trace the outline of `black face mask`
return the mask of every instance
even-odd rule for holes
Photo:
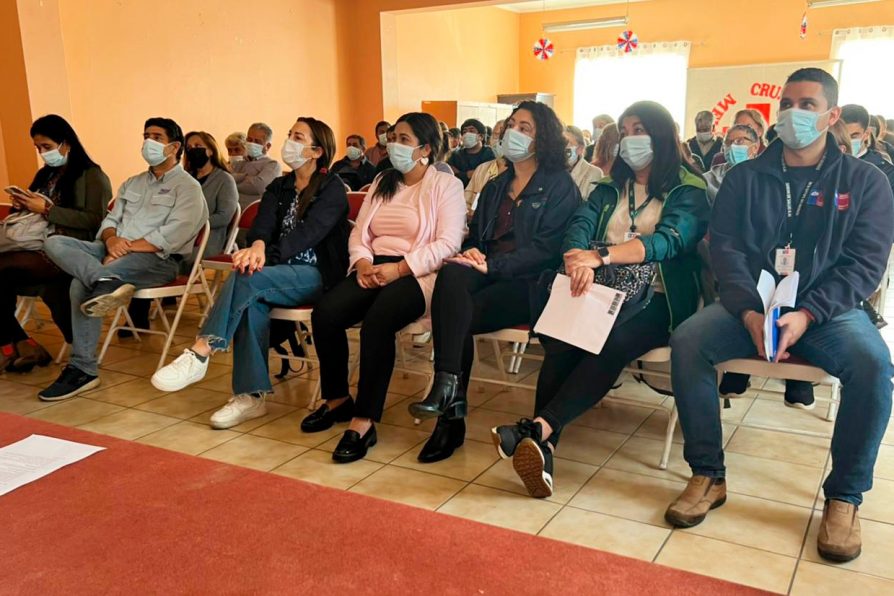
[[[186,151],[187,160],[194,169],[200,169],[208,163],[209,158],[204,147],[194,147]]]

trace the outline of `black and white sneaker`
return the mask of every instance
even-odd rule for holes
[[[71,365],[65,367],[60,375],[54,383],[37,394],[41,401],[59,401],[71,398],[77,395],[95,388],[100,385],[100,377],[87,374]]]
[[[541,426],[530,419],[523,418],[513,425],[504,425],[495,427],[491,429],[492,440],[499,454],[502,459],[507,459],[513,456],[519,444],[524,438],[533,437],[536,442],[540,442],[541,432]]]
[[[97,282],[80,306],[82,313],[87,316],[101,318],[116,311],[119,307],[128,305],[135,291],[135,286],[118,279],[110,279]]]
[[[813,386],[810,382],[787,380],[785,384],[785,396],[784,394],[785,405],[789,407],[807,410],[813,410],[815,407],[815,402]]]
[[[553,459],[552,450],[545,442],[541,443],[536,442],[531,438],[525,438],[520,442],[513,458],[513,468],[519,476],[531,496],[535,498],[545,498],[553,495]]]

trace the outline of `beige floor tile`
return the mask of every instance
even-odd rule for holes
[[[579,426],[570,426],[563,429],[556,454],[563,458],[596,466],[603,465],[616,449],[621,446],[629,435],[602,430],[596,430],[591,428]]]
[[[861,518],[862,543],[862,554],[856,559],[847,563],[830,563],[821,558],[816,547],[817,537],[822,518],[822,510],[814,512],[802,555],[803,559],[814,562],[889,579],[894,579],[894,529],[894,525],[882,523]]]
[[[554,487],[554,494],[546,500],[562,504],[566,504],[594,474],[599,469],[594,466],[560,458],[554,458],[554,469],[553,473]],[[500,459],[475,480],[476,484],[512,492],[522,495],[528,495],[527,491],[513,468],[511,459]]]
[[[664,441],[670,412],[662,408],[654,411],[635,432],[633,436],[638,437]],[[673,442],[683,444],[683,435],[681,427],[677,424],[674,430],[674,435]]]
[[[667,470],[658,469],[659,460],[664,449],[664,442],[656,440],[637,437],[633,436],[603,465],[607,468],[672,480],[687,482],[691,475],[690,469],[682,457],[682,444],[673,444]]]
[[[102,371],[101,379],[103,382],[99,388],[83,395],[92,399],[126,407],[132,407],[155,399],[166,394],[154,388],[147,377],[139,378],[134,377],[123,383],[111,386],[105,386],[106,371]]]
[[[23,415],[52,406],[50,403],[40,401],[37,396],[38,390],[33,386],[12,381],[7,378],[5,379],[0,379],[0,412]]]
[[[189,387],[174,393],[167,393],[155,399],[136,406],[140,410],[149,411],[168,416],[184,419],[188,419],[210,410],[216,410],[227,404],[228,397],[217,392],[193,387]]]
[[[864,596],[876,595],[880,596],[894,594],[894,581],[884,579],[826,565],[803,561],[798,566],[791,592],[791,596],[839,596],[843,594],[850,594]]]
[[[626,556],[651,561],[659,551],[672,530],[597,513],[570,508],[565,508],[556,515],[538,535]]]
[[[651,408],[630,406],[613,402],[611,398],[601,401],[598,407],[591,408],[573,422],[572,425],[583,426],[599,430],[604,430],[626,434],[630,434],[637,430],[648,417],[655,411]]]
[[[251,435],[243,435],[200,454],[201,457],[263,471],[269,471],[307,451],[308,448]]]
[[[486,444],[475,441],[466,441],[450,458],[434,463],[424,464],[417,460],[418,450],[414,449],[407,452],[392,462],[395,465],[466,481],[470,481],[474,479],[487,469],[499,458],[492,444]]]
[[[397,371],[392,376],[388,389],[389,392],[403,395],[408,397],[417,395],[424,391],[428,387],[430,376],[427,374],[410,374]],[[420,395],[420,399],[426,397]]]
[[[419,397],[410,397],[398,402],[384,410],[381,422],[387,424],[421,431],[430,435],[434,428],[436,423],[436,419],[432,419],[424,421],[417,425],[408,411],[408,406],[414,402],[419,401]]]
[[[5,373],[5,378],[10,381],[35,387],[41,389],[50,385],[58,378],[62,371],[62,365],[51,364],[45,367],[38,367],[27,373]]]
[[[297,410],[293,407],[268,401],[266,404],[267,415],[247,421],[229,429],[237,432],[245,433],[258,428],[278,419]],[[190,418],[190,421],[206,425],[210,425],[210,418],[218,409],[213,408]],[[224,395],[224,399],[220,403],[221,405],[225,404],[229,397]]]
[[[197,424],[192,422],[184,421],[139,438],[138,442],[188,454],[196,455],[239,436],[239,434],[228,430],[213,430],[206,426]]]
[[[29,417],[68,426],[78,426],[121,411],[123,407],[79,397],[75,397],[29,414]]]
[[[232,395],[232,375],[222,375],[210,379],[206,378],[194,385],[195,387]]]
[[[492,444],[491,429],[497,426],[514,424],[518,419],[515,415],[500,411],[496,411],[490,410],[485,407],[480,407],[472,409],[466,419],[466,439]]]
[[[728,491],[805,507],[812,507],[821,481],[824,475],[822,469],[785,462],[727,452],[725,459],[727,474]]]
[[[798,559],[682,532],[674,532],[656,559],[657,563],[778,593],[787,592]]]
[[[571,506],[662,527],[671,527],[664,520],[664,513],[668,506],[685,488],[685,483],[611,469],[601,468],[583,487],[568,504]]]
[[[149,378],[155,372],[159,358],[159,354],[155,353],[143,353],[133,352],[133,357],[113,362],[108,362],[103,361],[100,366],[100,370],[110,370],[135,375],[142,377]]]
[[[114,414],[100,418],[88,423],[80,425],[80,428],[91,431],[116,437],[122,439],[133,440],[172,425],[179,423],[179,419],[133,409],[125,409]]]
[[[128,382],[140,379],[141,378],[135,375],[117,371],[105,370],[100,369],[100,375],[101,385],[96,389],[83,395],[92,397],[93,393],[118,386]],[[142,379],[143,380],[148,381],[149,376]]]
[[[503,413],[506,419],[513,422],[520,417],[532,418],[534,413],[534,405],[535,399],[533,391],[528,389],[514,388],[507,388],[502,391],[484,403],[482,407],[492,411],[497,411]]]
[[[268,400],[279,403],[295,407],[302,408],[307,407],[311,399],[316,388],[316,382],[301,377],[297,377],[277,384],[274,388],[273,394],[268,396]]]
[[[894,481],[880,478],[874,478],[873,483],[873,489],[864,494],[864,501],[860,508],[859,512],[862,519],[869,519],[886,523],[894,524]],[[819,495],[817,507],[821,509],[823,496]]]
[[[351,488],[351,492],[355,492],[431,510],[437,509],[459,491],[466,486],[465,482],[414,470],[392,466],[385,466],[359,482]]]
[[[816,408],[812,411],[808,411],[785,407],[781,398],[771,400],[765,399],[756,399],[744,420],[745,423],[778,428],[784,428],[816,432],[831,436],[834,423],[824,420],[826,410],[823,404],[818,403]]]
[[[889,419],[889,423],[885,434],[883,438],[882,443],[889,445],[894,445],[894,417]]]
[[[508,389],[504,386],[473,379],[469,384],[467,396],[470,406],[476,407],[483,405]],[[531,392],[527,389],[515,389],[521,396],[526,392]],[[529,416],[531,412],[529,411],[521,415]],[[473,377],[476,375],[473,370]]]
[[[788,556],[797,558],[801,550],[806,530],[812,513],[812,509],[736,494],[730,494],[726,503],[708,515],[704,522],[686,532]]]
[[[102,370],[112,370],[107,367],[113,364],[134,358],[140,355],[150,353],[154,353],[157,359],[160,354],[162,348],[154,349],[147,349],[147,347],[137,343],[135,346],[120,347],[111,345],[103,358],[101,365]]]
[[[305,409],[299,409],[289,414],[279,417],[271,422],[251,430],[250,434],[303,446],[308,447],[316,447],[336,436],[341,436],[347,428],[347,423],[337,424],[327,431],[316,433],[303,433],[300,429],[300,422],[310,413]]]
[[[377,444],[369,450],[366,459],[382,463],[389,463],[404,454],[410,452],[415,457],[422,445],[429,437],[429,433],[397,426],[380,423],[377,427]],[[343,435],[343,431],[317,447],[317,449],[332,453]]]
[[[273,473],[339,489],[347,489],[383,467],[381,463],[364,460],[353,462],[349,464],[339,464],[332,461],[330,453],[313,449],[302,454],[279,467],[272,470]]]
[[[656,392],[646,385],[633,380],[629,374],[625,373],[619,380],[623,381],[621,386],[617,389],[613,389],[609,391],[608,395],[643,402],[643,406],[657,406],[662,404],[667,397]]]
[[[879,451],[874,472],[874,476],[890,480],[894,480],[894,446],[888,445],[881,445]]]
[[[739,427],[735,432],[726,447],[726,451],[781,461],[819,467],[825,466],[831,440],[817,437],[812,437],[743,427]]]
[[[468,486],[437,510],[444,513],[533,534],[539,532],[562,507],[558,504],[472,484]]]

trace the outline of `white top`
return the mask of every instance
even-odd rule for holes
[[[620,244],[625,242],[625,235],[630,231],[631,225],[630,211],[626,188],[621,191],[617,205],[609,220],[606,230],[606,242],[613,244]],[[636,217],[636,232],[643,235],[653,234],[656,226],[660,219],[663,205],[663,200],[652,199]],[[640,209],[648,196],[646,186],[634,183],[635,199],[635,209]],[[661,282],[660,275],[656,274],[653,289],[657,292],[664,292],[663,286]]]
[[[570,175],[580,190],[582,199],[586,201],[595,187],[595,183],[604,177],[603,171],[599,167],[587,162],[582,156],[570,171]]]

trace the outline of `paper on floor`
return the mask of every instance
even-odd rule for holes
[[[0,449],[0,496],[53,472],[65,466],[85,458],[106,448],[78,443],[41,435],[33,435]]]

